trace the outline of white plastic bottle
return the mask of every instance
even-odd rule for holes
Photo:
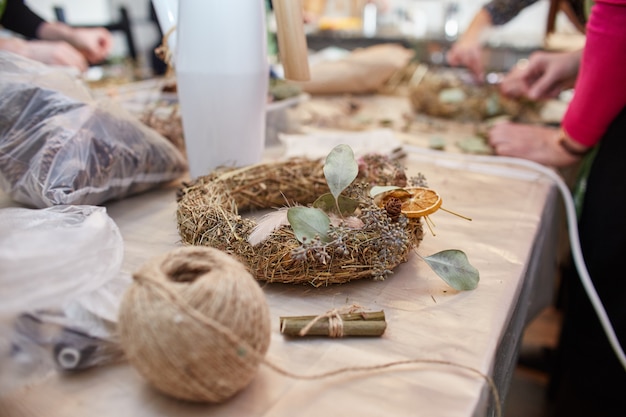
[[[261,162],[264,147],[269,68],[267,48],[265,6],[263,1],[231,0],[226,2],[199,0],[183,0],[179,2],[175,64],[178,93],[191,178],[207,174],[220,165],[242,166]]]

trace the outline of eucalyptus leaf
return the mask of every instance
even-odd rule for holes
[[[318,236],[324,242],[330,241],[328,234],[330,226],[330,219],[328,215],[318,208],[302,207],[300,206],[288,208],[287,217],[296,237],[300,242],[304,242],[304,240],[311,240]]]
[[[485,109],[488,116],[494,116],[499,113],[501,112],[501,108],[500,104],[499,95],[496,93],[494,93],[485,100]]]
[[[390,185],[392,186],[373,186],[370,190],[370,197],[374,197],[379,194],[390,191],[398,189],[402,187]]]
[[[431,149],[440,150],[444,150],[446,146],[446,140],[439,136],[429,137],[429,142],[428,147]]]
[[[439,276],[449,285],[453,288],[460,291],[471,290],[477,287],[479,280],[479,273],[477,269],[470,264],[465,253],[459,250],[445,250],[423,258],[432,269]]]
[[[476,154],[489,154],[493,153],[493,149],[490,146],[485,139],[478,136],[471,136],[459,140],[456,144],[460,149],[467,153]]]
[[[340,214],[343,215],[349,215],[353,214],[359,205],[359,201],[340,195],[337,201],[335,199],[333,195],[329,193],[326,193],[321,196],[313,203],[313,207],[317,208],[326,212],[337,211],[337,205],[339,206]]]
[[[346,189],[354,180],[358,174],[358,165],[355,160],[353,151],[349,145],[341,144],[335,147],[328,155],[325,161],[323,171],[329,188],[332,195],[337,199],[340,193]]]
[[[447,88],[440,91],[438,98],[441,103],[459,103],[465,101],[467,97],[466,93],[460,88],[455,87],[451,88]]]

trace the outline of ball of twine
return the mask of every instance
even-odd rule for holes
[[[283,376],[304,380],[315,380],[353,372],[372,372],[412,364],[425,364],[449,366],[467,370],[485,379],[491,388],[497,416],[501,416],[499,393],[491,377],[471,367],[442,360],[416,358],[371,365],[350,366],[310,375],[300,375],[280,367],[265,359],[270,340],[270,326],[269,309],[261,288],[241,263],[229,255],[215,248],[198,246],[188,246],[174,250],[147,263],[133,275],[134,281],[125,294],[120,305],[119,323],[120,341],[129,362],[158,390],[172,397],[191,401],[220,403],[230,398],[249,384],[255,376],[261,362]],[[319,316],[327,318],[330,312]]]
[[[269,309],[263,293],[257,282],[239,261],[215,248],[191,246],[176,249],[147,263],[133,275],[134,281],[123,297],[120,307],[119,326],[121,344],[129,361],[157,390],[176,398],[193,401],[219,403],[231,397],[249,384],[255,376],[269,346],[270,338],[270,322]]]

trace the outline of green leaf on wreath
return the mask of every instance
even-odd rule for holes
[[[287,217],[296,237],[300,242],[304,242],[304,240],[313,240],[317,235],[324,242],[330,241],[328,234],[330,226],[330,219],[328,215],[321,210],[316,208],[304,207],[299,206],[288,208]]]
[[[389,185],[391,186],[373,186],[370,190],[370,196],[373,197],[377,196],[377,195],[385,192],[392,191],[397,189],[401,189],[401,187],[397,186]]]
[[[423,258],[438,276],[439,276],[449,285],[453,288],[460,291],[471,290],[477,287],[479,280],[479,273],[477,269],[470,264],[465,253],[459,250],[445,250]]]
[[[358,174],[358,165],[355,160],[353,151],[348,145],[340,144],[335,147],[327,156],[323,169],[326,180],[332,195],[337,199],[340,193],[346,189],[354,180]]]
[[[359,205],[359,201],[340,195],[336,203],[334,196],[330,193],[326,193],[321,196],[313,203],[313,207],[318,208],[326,212],[337,211],[336,204],[338,205],[342,215],[349,215],[353,214]]]

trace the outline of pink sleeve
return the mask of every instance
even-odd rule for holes
[[[593,146],[599,141],[612,121],[626,105],[626,0],[596,0],[587,27],[585,48],[582,55],[581,65],[572,100],[562,122],[563,129],[576,141],[586,146]]]

